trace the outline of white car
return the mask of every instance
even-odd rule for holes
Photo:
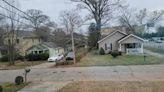
[[[49,58],[48,57],[48,62],[56,62],[62,60],[64,57],[64,55],[56,55],[58,56],[53,56]]]

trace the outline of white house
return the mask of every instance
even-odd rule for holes
[[[109,34],[105,37],[99,41],[98,40],[99,48],[99,49],[102,48],[104,49],[106,53],[108,53],[112,51],[119,51],[129,54],[136,54],[143,53],[143,47],[144,39],[141,38],[133,34],[127,34],[123,32],[119,31],[121,30],[117,30],[115,31],[114,31]]]

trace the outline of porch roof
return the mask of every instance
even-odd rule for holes
[[[134,37],[134,38],[139,40],[143,42],[145,41],[145,40],[135,35],[131,34],[129,35],[128,35],[119,40],[118,39],[118,43],[120,43],[130,38],[130,37]]]

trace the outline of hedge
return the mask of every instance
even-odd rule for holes
[[[30,54],[26,55],[26,59],[29,61],[33,61],[46,60],[49,58],[49,54],[48,53],[45,53],[41,54]]]

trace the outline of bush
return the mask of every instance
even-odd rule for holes
[[[76,61],[78,62],[85,56],[87,56],[85,55],[89,52],[87,51],[89,50],[83,48],[79,49],[78,53],[76,55]]]
[[[120,54],[121,53],[117,51],[113,51],[112,53],[111,51],[111,54],[113,58],[117,58]]]
[[[47,53],[42,53],[44,54],[39,54],[40,60],[47,60],[49,58],[49,54]]]
[[[105,55],[105,52],[103,48],[100,48],[99,53],[101,55]]]
[[[14,54],[14,60],[23,60],[25,58],[19,54]],[[1,62],[8,62],[9,60],[9,55],[6,55],[4,56],[0,59]]]
[[[3,56],[0,60],[1,62],[5,62],[9,61],[9,59],[8,61],[9,57],[10,56],[7,55]]]
[[[26,59],[29,61],[33,61],[46,60],[49,58],[49,54],[48,53],[45,53],[41,54],[30,54],[26,55]]]
[[[21,76],[17,76],[15,79],[15,84],[18,85],[22,84],[24,81],[23,77]]]
[[[3,92],[3,88],[0,84],[0,92]]]

